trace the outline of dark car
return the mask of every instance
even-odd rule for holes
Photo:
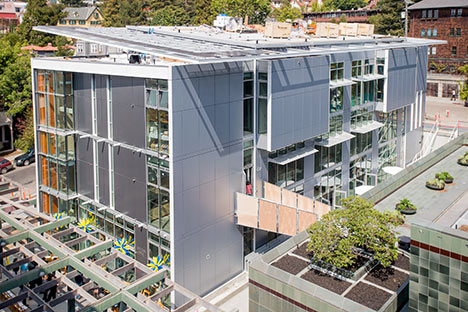
[[[16,166],[27,166],[31,163],[35,162],[35,153],[34,149],[30,149],[32,150],[29,150],[25,153],[17,157],[16,157],[14,161]]]
[[[8,172],[9,170],[13,169],[13,165],[9,160],[4,158],[0,158],[0,173],[4,174]]]

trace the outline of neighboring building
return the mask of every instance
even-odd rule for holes
[[[466,26],[468,23],[468,1],[464,0],[446,0],[442,1],[436,0],[423,0],[408,7],[410,14],[410,21],[409,36],[422,38],[446,40],[448,44],[430,47],[429,52],[429,64],[434,63],[447,65],[444,71],[451,74],[456,73],[458,67],[468,63],[468,30]]]
[[[314,209],[338,206],[339,198],[361,192],[387,177],[385,167],[405,167],[420,150],[422,142],[422,122],[425,110],[427,47],[437,42],[402,38],[290,39],[269,39],[260,34],[235,34],[190,27],[145,27],[70,29],[59,27],[37,26],[36,30],[121,49],[125,52],[102,57],[32,58],[36,131],[38,195],[40,209],[45,213],[66,212],[80,219],[91,215],[96,217],[98,229],[118,237],[128,234],[135,237],[135,258],[145,264],[153,256],[171,254],[171,279],[198,294],[205,294],[244,270],[244,256],[282,233],[282,228],[296,232],[306,222],[300,217],[297,225],[278,223],[286,215],[302,214],[313,222]],[[247,180],[252,184],[252,198],[261,204],[252,228],[239,226],[236,198],[245,193]],[[273,219],[268,212],[277,206],[281,216]],[[272,194],[282,194],[277,202],[265,200]],[[271,184],[278,191],[267,193]],[[306,213],[304,207],[314,207]]]
[[[23,16],[25,12],[27,3],[26,2],[8,1],[0,1],[0,33],[5,33],[15,31],[16,28],[22,21]]]
[[[333,20],[339,21],[342,15],[346,17],[346,22],[351,23],[355,22],[356,23],[368,23],[369,17],[376,15],[381,11],[377,9],[358,9],[356,10],[329,11],[327,12],[311,12],[303,14],[304,19],[319,23],[320,22],[330,22]]]
[[[21,50],[26,51],[28,51],[33,54],[40,56],[50,56],[54,55],[55,52],[58,51],[58,48],[51,45],[53,44],[49,43],[48,44],[48,45],[43,47],[39,46],[33,45],[26,46],[21,48]],[[75,49],[75,47],[71,46],[65,46],[65,48],[70,49]]]
[[[102,13],[99,8],[95,7],[81,7],[77,8],[73,7],[68,7],[64,9],[64,12],[69,14],[66,17],[59,21],[58,26],[83,27],[101,27],[102,22],[104,18]]]
[[[5,112],[0,112],[0,153],[5,153],[10,152],[14,150],[13,137],[13,133],[12,122],[11,118],[6,115]]]

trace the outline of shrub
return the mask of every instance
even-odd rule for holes
[[[417,210],[417,207],[413,204],[411,203],[409,199],[405,198],[401,200],[400,201],[397,206],[397,209],[400,210]]]
[[[397,236],[396,227],[403,223],[403,218],[399,212],[388,212],[382,213],[373,208],[374,204],[362,198],[353,196],[340,201],[344,209],[334,210],[325,215],[320,221],[313,224],[308,230],[310,241],[307,246],[307,250],[313,253],[314,260],[322,261],[341,268],[349,267],[355,263],[357,257],[356,252],[358,247],[374,253],[374,258],[379,261],[385,267],[389,266],[397,257]]]
[[[442,172],[440,173],[436,173],[435,178],[443,181],[452,180],[454,179],[453,176],[452,176],[447,172]]]
[[[442,189],[445,187],[445,182],[442,180],[440,180],[436,178],[435,179],[431,179],[426,182],[426,186],[427,185],[437,188]]]

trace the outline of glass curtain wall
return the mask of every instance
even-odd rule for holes
[[[146,87],[146,123],[147,149],[154,152],[155,155],[147,155],[147,197],[148,223],[155,228],[170,233],[170,189],[169,182],[170,178],[169,163],[169,125],[168,102],[168,84],[167,80],[153,79],[146,79],[145,83]]]
[[[320,179],[314,187],[314,198],[326,204],[334,206],[334,192],[338,190],[342,190],[341,186],[342,184],[341,177],[342,179],[342,170],[341,166],[335,169],[330,171],[327,173],[322,175],[319,179]]]
[[[74,134],[64,135],[49,133],[45,131],[37,131],[37,148],[39,167],[39,184],[53,191],[57,191],[63,194],[63,198],[76,192],[75,138]],[[35,75],[36,83],[36,88],[35,93],[37,105],[37,124],[42,127],[63,130],[74,130],[74,124],[73,73],[55,71],[37,70]],[[76,215],[76,205],[74,201],[66,201],[48,192],[41,192],[40,196],[41,208],[43,212],[48,213],[64,212],[70,215]]]

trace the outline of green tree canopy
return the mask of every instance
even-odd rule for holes
[[[357,248],[361,248],[370,251],[374,253],[374,258],[380,262],[385,267],[390,265],[397,256],[397,236],[396,227],[402,224],[402,216],[397,212],[387,213],[382,213],[373,208],[373,204],[364,199],[355,196],[342,200],[343,209],[334,210],[323,216],[321,220],[313,224],[308,230],[310,237],[310,241],[308,244],[308,250],[312,252],[314,260],[320,260],[338,267],[345,268],[354,264],[357,257],[356,252]]]
[[[263,24],[266,18],[270,13],[271,9],[269,0],[212,0],[211,5],[211,10],[214,15],[223,14],[227,14],[228,16],[239,17],[243,18],[247,15],[249,18],[249,24]]]
[[[65,6],[70,7],[84,7],[87,5],[81,0],[62,0],[59,2]]]
[[[182,7],[178,7],[171,5],[162,8],[157,10],[151,13],[152,20],[151,23],[153,25],[172,26],[176,26],[185,25],[190,23],[191,18],[186,10]]]
[[[375,25],[375,32],[379,34],[398,36],[404,35],[404,22],[401,18],[400,14],[404,9],[404,1],[398,0],[380,0],[376,6],[382,11],[380,13],[369,18],[369,22]]]
[[[460,83],[460,98],[465,101],[468,100],[468,65],[465,65],[458,68],[458,71],[464,75],[465,75],[465,81]]]
[[[146,18],[144,10],[144,0],[104,0],[100,7],[103,13],[104,17],[103,26],[108,27],[123,27],[127,25],[138,25],[146,23]]]
[[[361,8],[367,5],[367,1],[363,0],[325,0],[321,3],[325,11],[332,10],[349,10]]]
[[[302,17],[302,15],[299,9],[291,7],[292,6],[282,6],[282,7],[278,9],[274,9],[270,15],[280,22],[284,22],[288,20],[293,21]]]
[[[35,27],[33,26],[46,25],[56,26],[60,19],[64,17],[64,13],[62,12],[63,6],[55,4],[47,5],[47,0],[29,0],[26,9],[22,22],[18,28],[18,33],[23,41],[25,41],[30,44],[40,45],[42,46],[48,43],[53,43],[55,39],[54,35],[44,33],[35,31],[31,28]]]

